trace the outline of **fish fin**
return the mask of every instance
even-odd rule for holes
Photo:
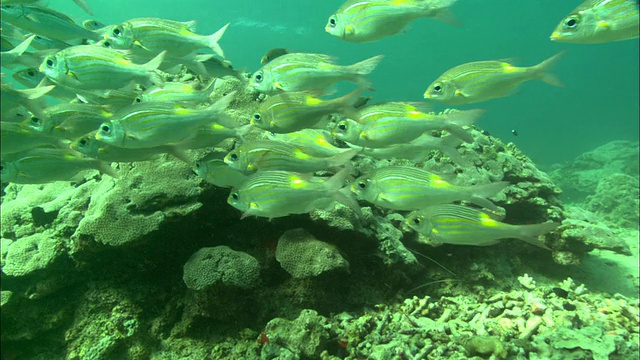
[[[463,26],[463,23],[460,22],[449,8],[443,8],[436,10],[435,16],[431,16],[435,19],[444,23],[455,26]]]
[[[85,0],[73,0],[76,5],[80,7],[83,11],[92,16],[94,15],[88,6],[88,5]]]
[[[515,237],[530,244],[547,250],[551,250],[544,242],[539,239],[539,236],[543,235],[552,231],[556,229],[561,224],[557,223],[541,223],[543,224],[521,225],[516,225],[518,229],[519,234]]]
[[[545,60],[539,64],[529,68],[535,72],[535,77],[544,82],[554,86],[560,87],[564,87],[564,85],[555,75],[550,72],[551,68],[555,65],[557,61],[566,51],[562,51]]]
[[[214,95],[215,85],[217,78],[214,78],[203,90],[207,95],[208,98],[212,100],[212,96]]]
[[[352,209],[358,216],[362,216],[362,211],[356,199],[351,191],[348,186],[341,189],[334,193],[333,198],[338,202]]]
[[[197,28],[197,22],[194,20],[191,20],[187,21],[181,22],[188,30],[195,33]]]
[[[237,137],[242,141],[244,142],[245,141],[244,136],[248,134],[253,128],[253,125],[251,124],[247,124],[237,128],[237,130],[236,137]]]
[[[231,23],[228,23],[225,25],[213,34],[207,37],[208,43],[207,47],[211,49],[218,55],[223,58],[225,58],[224,53],[222,49],[218,43],[221,38],[224,34],[227,28],[230,24]]]

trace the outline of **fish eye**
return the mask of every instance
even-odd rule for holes
[[[414,218],[413,220],[413,224],[418,225],[419,225],[421,221],[420,220],[419,218]]]
[[[111,130],[109,126],[105,124],[101,126],[101,131],[108,134],[110,131]]]
[[[32,117],[31,118],[31,122],[36,125],[38,125],[41,121],[40,119],[34,116]]]
[[[133,100],[137,103],[141,103],[142,101],[141,97],[139,96],[137,97]]]
[[[437,85],[434,85],[433,89],[435,90],[433,91],[440,92],[442,91],[442,85],[440,84],[435,84]]]
[[[117,27],[112,30],[112,34],[117,37],[119,37],[120,36],[122,32],[121,31],[118,27]]]
[[[565,21],[564,26],[565,28],[569,29],[573,29],[577,26],[579,22],[579,18],[576,16],[571,16]]]
[[[194,165],[195,165],[196,168],[200,168],[200,162],[198,161],[196,161]]]
[[[234,192],[230,194],[231,198],[234,200],[238,200],[239,198],[238,193],[236,192]]]
[[[255,76],[255,80],[257,83],[261,83],[263,79],[263,77],[261,73],[257,73]]]
[[[347,127],[348,126],[344,123],[342,123],[338,124],[337,128],[343,131],[346,131]]]
[[[87,140],[86,139],[82,139],[79,141],[79,145],[84,146],[88,145],[87,144]]]
[[[261,121],[261,115],[259,113],[255,113],[253,116],[253,120],[257,122]]]
[[[30,69],[31,70],[27,70],[26,74],[30,77],[34,77],[36,75],[35,71]]]
[[[52,67],[54,64],[54,60],[51,58],[47,58],[46,63],[46,64],[48,67]]]
[[[329,18],[329,26],[331,27],[335,27],[337,23],[337,21],[335,15]]]
[[[108,41],[104,41],[103,44],[104,47],[109,48],[111,47],[111,43]]]
[[[366,181],[360,181],[359,183],[358,181],[358,185],[361,189],[365,189],[367,185],[366,186]]]
[[[238,160],[238,155],[235,153],[231,153],[230,156],[231,160],[236,161]]]

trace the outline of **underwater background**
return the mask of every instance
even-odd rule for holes
[[[462,167],[436,151],[421,165],[427,170],[456,176],[461,185],[506,180],[511,186],[493,200],[506,210],[506,224],[562,223],[558,230],[544,236],[552,252],[512,239],[490,246],[434,245],[406,225],[404,214],[361,202],[364,215],[359,217],[343,205],[275,219],[246,217],[226,203],[230,190],[215,187],[194,174],[194,167],[165,154],[154,160],[113,164],[121,178],[116,179],[94,172],[80,180],[37,184],[2,184],[2,360],[28,360],[341,359],[637,359],[639,351],[638,184],[638,40],[591,45],[554,43],[548,40],[553,28],[582,1],[459,0],[451,10],[464,26],[456,27],[427,18],[411,21],[405,33],[368,43],[347,43],[324,32],[325,22],[344,1],[279,0],[251,1],[87,0],[95,16],[89,16],[70,0],[49,0],[46,4],[78,21],[93,19],[112,25],[137,17],[156,17],[182,21],[197,20],[197,34],[210,34],[231,23],[219,44],[235,68],[250,73],[261,67],[260,58],[272,47],[337,56],[339,64],[350,64],[383,53],[384,59],[370,75],[375,90],[372,101],[422,101],[425,88],[448,68],[472,61],[511,58],[515,66],[532,66],[564,50],[553,72],[566,86],[559,88],[534,80],[521,85],[515,95],[457,109],[488,109],[470,131],[475,142],[459,146],[460,153],[475,166]],[[227,78],[215,93],[239,90],[233,114],[245,122],[256,108],[256,92],[241,92],[241,83]],[[353,162],[360,175],[377,166],[407,164],[399,159],[372,160],[364,156]],[[190,152],[193,161],[203,158],[209,149]],[[213,280],[218,270],[234,275]],[[340,95],[353,87],[340,84]],[[434,104],[437,113],[449,106]]]
[[[196,20],[199,34],[211,34],[228,22],[232,23],[221,42],[227,57],[236,68],[251,72],[259,69],[261,56],[272,48],[286,48],[293,51],[323,53],[336,56],[341,64],[350,64],[381,53],[386,56],[371,76],[376,92],[372,93],[376,101],[392,100],[423,101],[422,95],[427,86],[442,73],[453,66],[473,61],[511,58],[516,66],[532,66],[562,50],[567,50],[553,71],[567,87],[557,88],[534,80],[520,87],[518,95],[490,101],[479,106],[489,111],[477,124],[494,136],[513,142],[538,164],[543,166],[572,159],[583,152],[613,140],[637,141],[639,131],[638,50],[637,40],[591,45],[552,43],[548,38],[560,19],[576,7],[580,1],[532,0],[528,1],[492,0],[467,0],[454,5],[453,12],[463,26],[457,27],[428,19],[419,19],[410,23],[405,34],[390,37],[371,43],[348,43],[327,34],[324,29],[328,16],[336,10],[342,1],[284,0],[253,1],[249,0],[223,1],[192,0],[182,3],[166,0],[111,1],[90,3],[96,19],[107,24],[122,22],[130,18],[150,16],[182,21]],[[50,7],[65,12],[75,19],[84,19],[88,17],[71,1],[51,0]],[[516,139],[510,132],[514,129],[519,133]]]

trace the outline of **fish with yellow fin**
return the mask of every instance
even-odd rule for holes
[[[561,21],[550,36],[551,41],[560,42],[588,44],[618,41],[639,38],[639,2],[635,0],[586,0]]]
[[[475,103],[508,96],[513,94],[518,86],[524,82],[536,79],[558,87],[564,86],[549,70],[563,53],[561,52],[536,65],[529,67],[516,67],[506,61],[484,61],[472,62],[460,65],[448,70],[430,84],[424,94],[424,98],[451,105],[461,105]]]
[[[433,245],[444,244],[486,246],[498,243],[500,239],[515,238],[545,249],[550,249],[538,237],[556,229],[561,224],[555,223],[548,223],[524,225],[513,225],[500,222],[498,217],[494,216],[487,212],[465,206],[452,204],[442,204],[428,207],[424,209],[412,212],[406,219],[406,224],[414,230],[428,237]]]

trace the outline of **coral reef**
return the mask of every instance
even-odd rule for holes
[[[249,288],[255,285],[259,277],[260,268],[257,260],[250,255],[245,253],[233,250],[227,246],[218,246],[210,248],[203,248],[199,250],[191,256],[184,266],[184,272],[183,279],[188,288],[194,290],[202,290],[220,283],[226,286],[233,286],[243,288]]]
[[[338,270],[349,270],[349,263],[340,253],[339,249],[333,245],[320,241],[316,239],[303,228],[286,231],[279,239],[276,250],[275,257],[282,267],[284,269],[295,278],[301,278],[317,276],[324,272]]]

